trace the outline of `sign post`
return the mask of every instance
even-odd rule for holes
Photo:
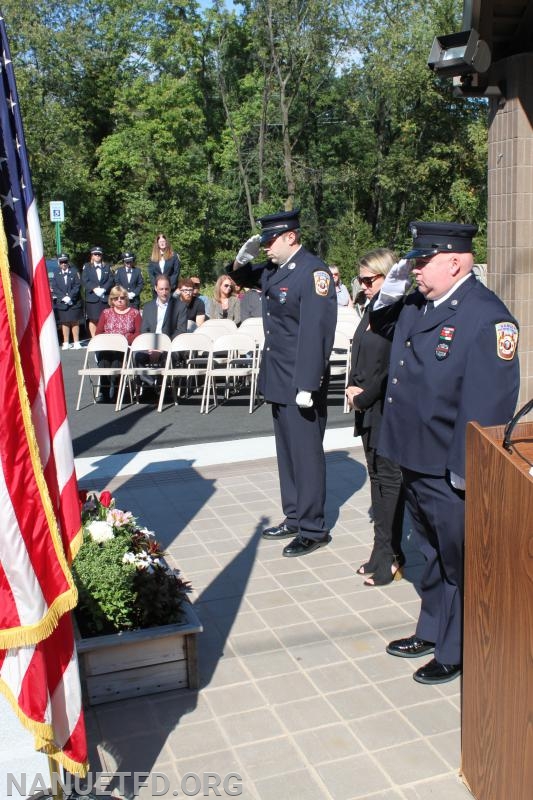
[[[56,244],[56,253],[58,257],[61,252],[61,238],[60,227],[62,222],[64,222],[64,201],[50,201],[50,220],[55,224]]]

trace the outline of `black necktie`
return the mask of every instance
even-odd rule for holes
[[[425,313],[431,313],[434,309],[434,301],[432,300],[428,300],[426,304],[426,309]]]

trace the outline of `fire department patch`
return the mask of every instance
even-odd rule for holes
[[[320,270],[314,272],[315,291],[318,295],[326,297],[328,294],[331,277],[330,279],[330,274],[325,271]]]
[[[497,341],[497,353],[498,357],[504,360],[512,360],[515,354],[518,342],[518,330],[515,324],[506,320],[505,322],[500,322],[495,325]]]

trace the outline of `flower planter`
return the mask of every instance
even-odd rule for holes
[[[183,688],[198,689],[198,675],[196,635],[204,630],[191,604],[184,601],[184,621],[179,623],[89,638],[77,638],[76,642],[85,701],[91,706],[117,700]]]

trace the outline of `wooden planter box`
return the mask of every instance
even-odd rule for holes
[[[182,688],[198,688],[198,673],[196,636],[203,628],[191,604],[184,602],[184,622],[175,624],[88,638],[77,637],[76,645],[78,654],[84,698],[90,706],[117,700]]]

